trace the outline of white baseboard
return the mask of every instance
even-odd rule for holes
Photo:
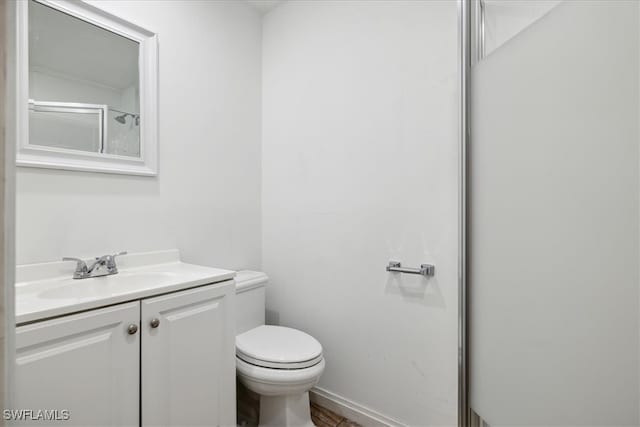
[[[407,427],[403,424],[383,415],[369,408],[351,401],[334,393],[318,387],[315,387],[310,390],[310,400],[315,403],[328,409],[333,412],[365,427]]]

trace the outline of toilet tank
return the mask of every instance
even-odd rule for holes
[[[268,277],[265,273],[245,270],[239,271],[235,275],[236,287],[236,336],[256,327],[265,324],[265,297],[266,291],[265,287],[268,281]]]

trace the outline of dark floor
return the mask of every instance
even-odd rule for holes
[[[327,409],[312,402],[311,405],[311,415],[313,423],[318,427],[360,427],[360,425],[333,412]]]

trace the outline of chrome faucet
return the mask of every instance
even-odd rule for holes
[[[75,271],[73,275],[73,279],[82,279],[117,274],[118,270],[115,260],[117,256],[128,254],[124,251],[119,253],[111,255],[104,255],[100,257],[96,257],[94,262],[89,267],[83,259],[72,257],[64,257],[62,261],[73,261],[77,262]]]

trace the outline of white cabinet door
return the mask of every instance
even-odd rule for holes
[[[133,426],[139,424],[139,380],[140,332],[129,334],[129,325],[139,328],[140,314],[139,301],[115,306],[18,327],[16,331],[16,372],[15,409],[69,411],[69,420],[64,422],[59,421],[54,424],[85,426]],[[28,420],[25,424],[48,425],[53,422]]]
[[[218,426],[236,426],[235,397],[235,337],[233,296],[236,292],[233,280],[225,283],[206,286],[144,300],[141,304],[142,354],[141,360],[142,372],[142,426]]]

